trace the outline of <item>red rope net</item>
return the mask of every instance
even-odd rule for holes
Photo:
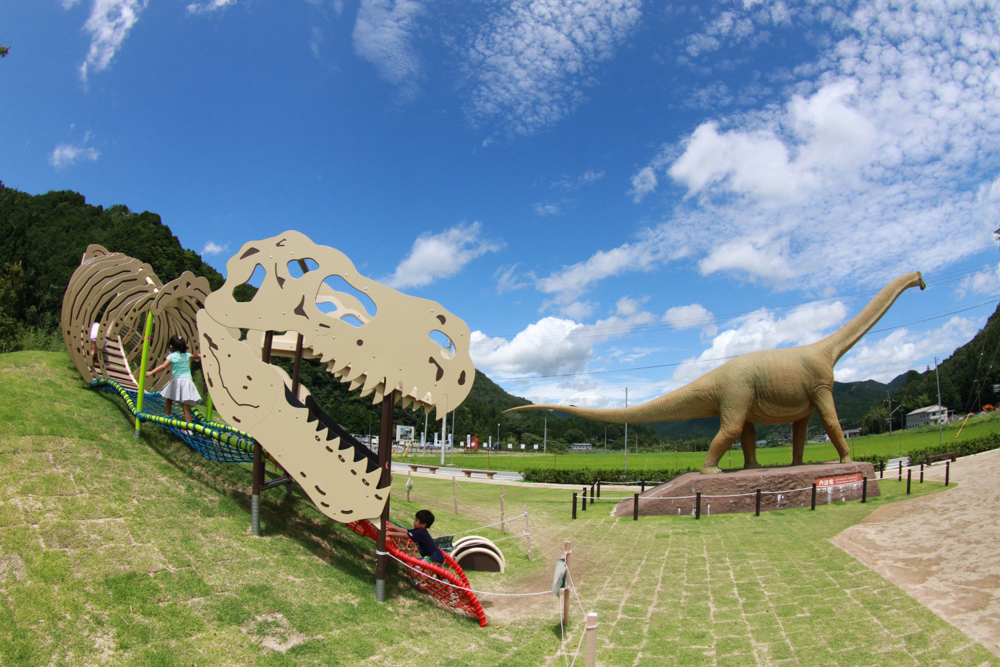
[[[486,627],[487,623],[486,616],[475,594],[470,590],[471,586],[462,568],[449,554],[442,552],[445,560],[444,566],[426,562],[420,556],[415,544],[409,540],[401,540],[397,541],[387,537],[386,542],[388,552],[409,567],[407,571],[411,581],[418,589],[434,597],[447,606],[464,611],[477,618],[481,627]],[[372,523],[366,520],[344,524],[355,532],[373,540],[377,540],[378,530]]]

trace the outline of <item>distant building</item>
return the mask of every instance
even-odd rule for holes
[[[571,451],[592,451],[593,444],[589,443],[571,443],[569,446]]]
[[[948,408],[937,405],[931,405],[907,413],[906,418],[906,429],[924,425],[933,424],[947,423],[948,419]]]

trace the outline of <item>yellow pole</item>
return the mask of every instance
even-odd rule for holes
[[[138,382],[137,404],[136,402],[137,413],[142,412],[143,406],[144,390],[149,349],[150,345],[153,326],[153,318],[151,310],[147,315],[143,340],[143,345]],[[137,415],[135,423],[135,428],[134,437],[138,439],[140,432],[140,421]]]

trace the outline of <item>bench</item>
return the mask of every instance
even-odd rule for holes
[[[424,468],[428,470],[435,475],[439,466],[435,466],[418,464],[408,464],[413,472],[418,472],[420,468]]]
[[[927,459],[927,464],[930,465],[935,462],[944,460],[948,459],[952,462],[956,461],[958,454],[957,452],[952,452],[943,454],[928,456]]]
[[[498,471],[477,470],[471,469],[462,469],[462,471],[466,477],[471,477],[473,473],[477,473],[486,475],[488,479],[493,479],[493,477]]]

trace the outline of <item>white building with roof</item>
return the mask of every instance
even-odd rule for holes
[[[906,429],[931,424],[937,425],[941,423],[947,423],[948,419],[948,408],[937,405],[930,405],[907,413],[906,418]]]

